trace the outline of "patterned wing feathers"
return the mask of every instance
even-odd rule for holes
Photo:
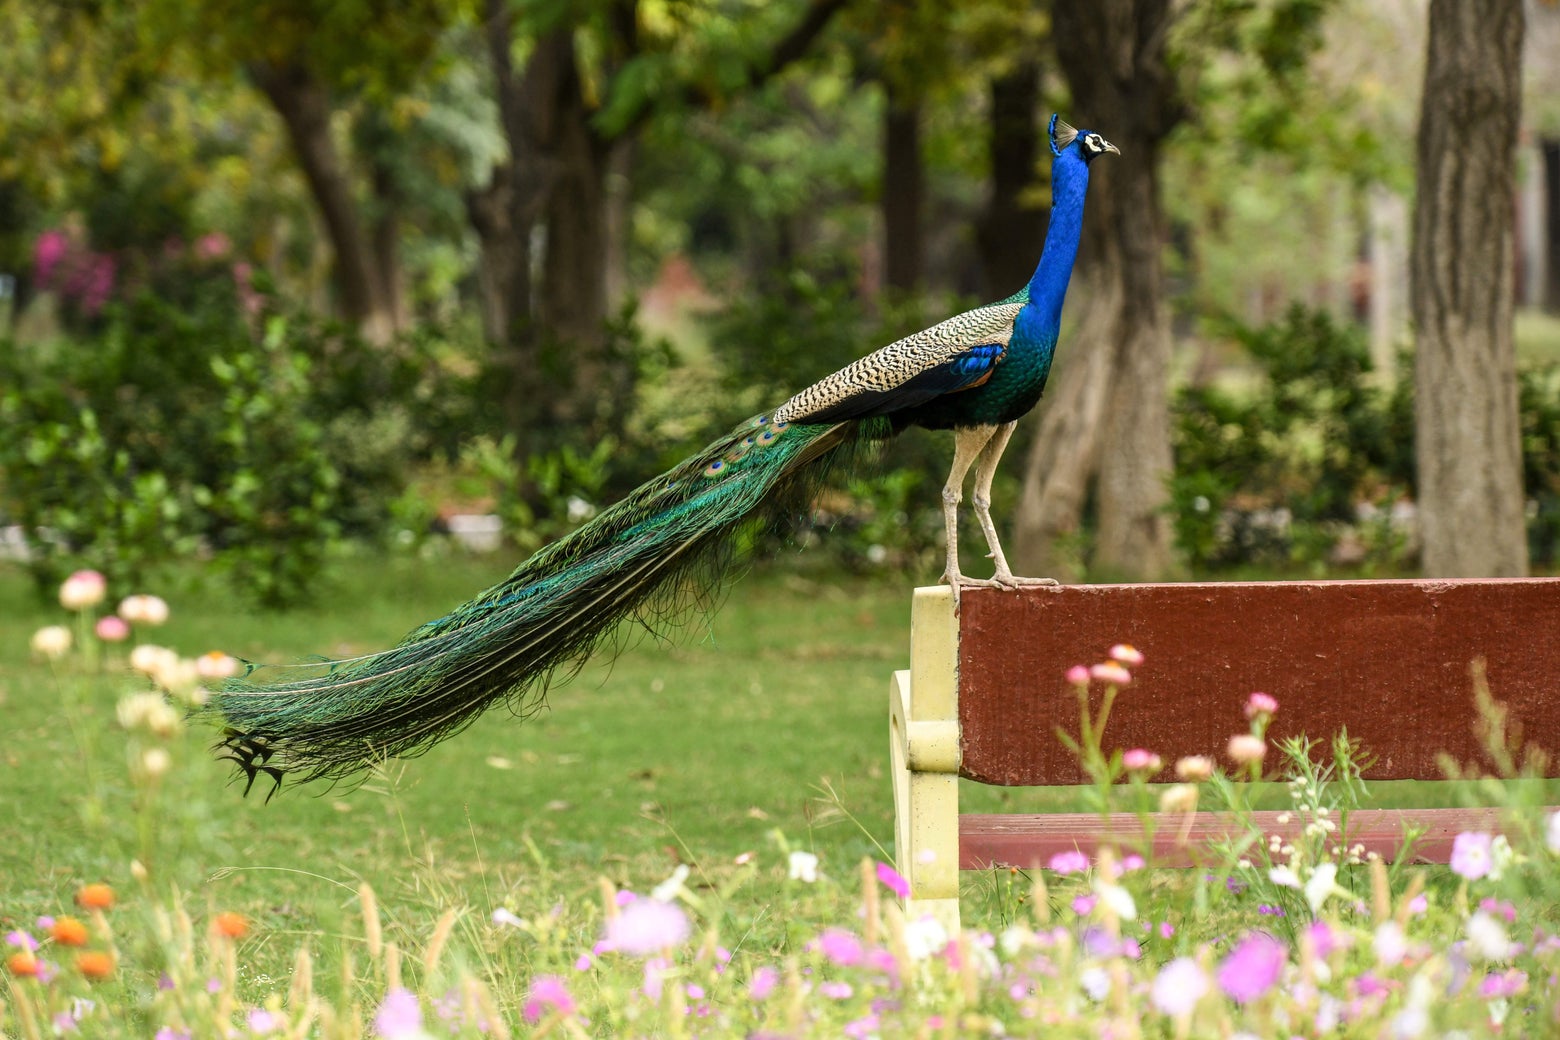
[[[977,385],[989,377],[992,369],[1002,358],[1022,302],[1006,302],[970,310],[877,350],[799,392],[774,412],[776,422],[833,422],[883,413],[886,407],[910,407],[940,395]]]

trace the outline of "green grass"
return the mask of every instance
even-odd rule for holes
[[[716,613],[693,619],[671,643],[641,637],[613,661],[608,654],[550,693],[546,710],[523,721],[500,709],[421,758],[400,762],[355,790],[316,785],[241,798],[224,765],[209,758],[213,732],[195,726],[179,741],[178,856],[162,868],[205,900],[296,928],[317,927],[364,879],[386,897],[432,884],[445,887],[440,900],[490,908],[542,876],[568,890],[589,890],[599,875],[641,891],[687,860],[717,879],[740,853],[757,850],[774,860],[774,834],[819,853],[832,870],[850,873],[860,858],[892,847],[891,797],[887,775],[887,675],[907,661],[909,589],[770,570],[742,577]],[[63,620],[59,608],[37,602],[22,573],[0,570],[0,707],[7,735],[0,751],[0,812],[5,820],[0,852],[0,926],[54,911],[84,879],[123,882],[141,829],[113,705],[138,682],[113,660],[103,675],[54,674],[29,660],[28,639],[37,627]],[[314,607],[284,614],[250,613],[234,605],[218,582],[170,596],[173,619],[143,637],[191,656],[215,648],[255,660],[340,656],[383,647],[505,572],[507,561],[458,557],[350,562]]]

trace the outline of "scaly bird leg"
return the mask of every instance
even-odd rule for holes
[[[960,573],[958,558],[958,536],[957,515],[966,475],[998,428],[990,426],[954,429],[955,449],[948,479],[942,493],[946,538],[946,564],[942,580],[952,587],[955,607],[957,611],[960,583],[970,583]]]
[[[1054,586],[1059,583],[1055,579],[1014,576],[1005,558],[990,512],[991,488],[997,465],[1016,426],[1016,422],[1010,422],[998,428],[986,444],[979,457],[973,498],[974,508],[990,550],[990,558],[994,559],[995,571],[991,584],[1011,589],[1026,585]]]

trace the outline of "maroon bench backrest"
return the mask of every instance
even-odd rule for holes
[[[1524,740],[1560,749],[1560,578],[1438,581],[1359,581],[1076,586],[963,590],[960,624],[959,697],[963,776],[996,785],[1063,785],[1084,782],[1075,759],[1055,736],[1058,725],[1077,733],[1077,700],[1063,673],[1071,664],[1099,662],[1113,643],[1131,643],[1147,657],[1114,704],[1104,747],[1142,747],[1162,755],[1167,765],[1187,754],[1222,756],[1230,735],[1247,729],[1242,707],[1251,691],[1266,691],[1280,702],[1270,737],[1303,734],[1325,743],[1344,726],[1377,761],[1365,776],[1376,779],[1442,779],[1437,753],[1488,765],[1477,738],[1470,662],[1483,658],[1492,692],[1520,724]],[[1551,757],[1550,774],[1560,776],[1560,754]]]

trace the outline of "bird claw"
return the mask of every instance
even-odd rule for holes
[[[965,587],[978,588],[997,588],[1009,591],[1014,591],[1026,587],[1055,587],[1060,584],[1057,579],[1020,576],[1007,572],[1000,572],[989,578],[976,578],[945,570],[940,579],[941,583],[949,585],[952,591],[954,612],[955,616],[959,616],[961,604],[961,589]]]

